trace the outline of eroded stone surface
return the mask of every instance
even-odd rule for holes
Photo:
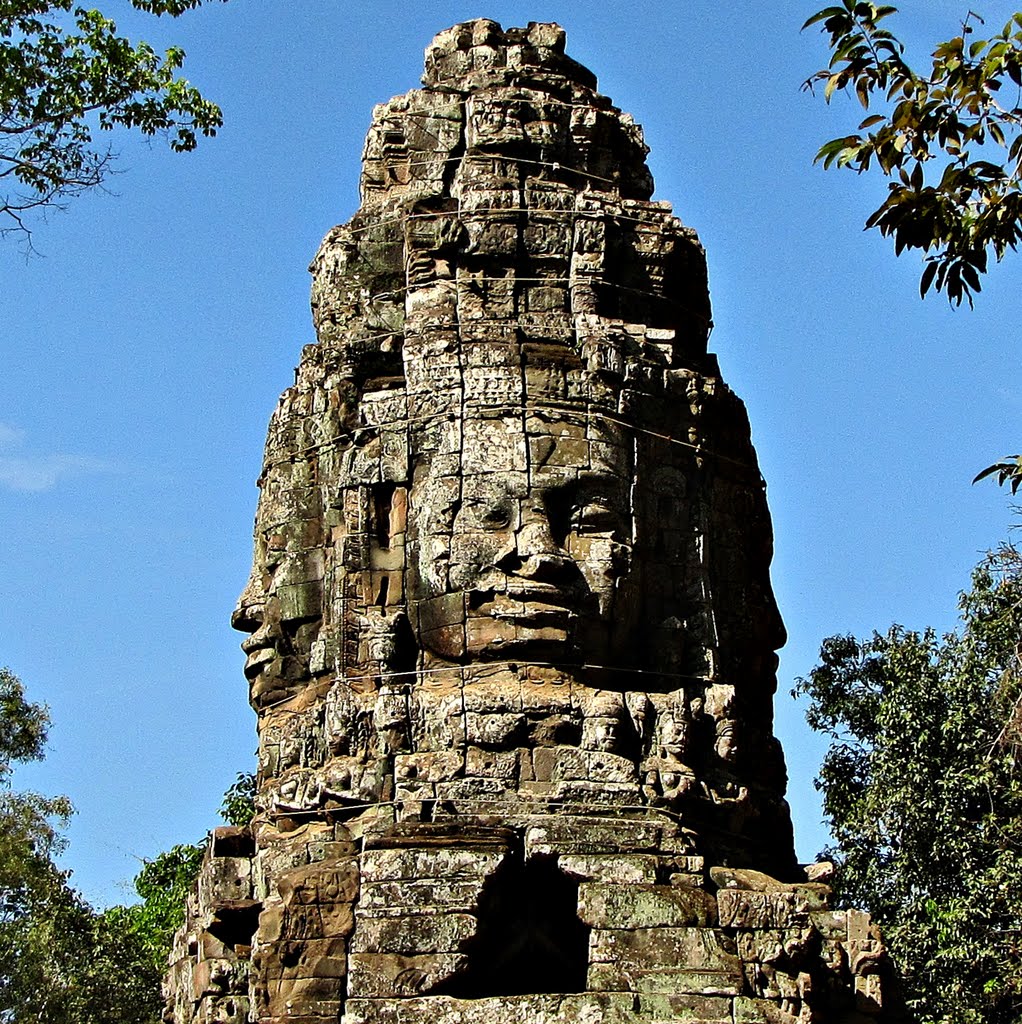
[[[365,144],[359,213],[327,235],[311,266],[316,334],[271,420],[260,484],[253,573],[236,612],[259,729],[258,813],[248,834],[219,830],[176,943],[168,986],[168,1021],[381,1024],[836,1020],[845,1009],[879,1013],[882,946],[867,921],[826,908],[826,886],[808,883],[795,866],[781,751],[771,732],[776,653],[785,636],[770,588],[771,530],[746,416],[706,349],[710,320],[704,254],[696,236],[653,194],[640,127],[596,91],[595,77],[564,54],[564,32],[554,24],[507,30],[481,19],[442,32],[427,49],[423,88],[378,106]]]

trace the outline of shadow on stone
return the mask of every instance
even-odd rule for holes
[[[533,857],[524,863],[517,857],[509,859],[488,882],[479,901],[479,932],[463,949],[468,957],[468,968],[432,992],[462,998],[553,993],[585,992],[588,960],[589,929],[577,916],[578,882],[558,870],[554,857]]]

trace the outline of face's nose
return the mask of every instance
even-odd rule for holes
[[[250,581],[240,597],[231,619],[232,627],[249,634],[240,645],[247,657],[244,670],[245,676],[254,682],[280,655],[280,642],[282,635],[277,608],[268,608],[267,601],[260,582],[256,579]]]
[[[236,606],[231,616],[231,627],[244,633],[255,634],[265,622],[265,595],[260,581],[251,577],[239,598]]]
[[[545,512],[537,509],[532,511],[521,527],[510,536],[508,544],[495,561],[496,566],[504,572],[540,582],[555,583],[561,581],[574,565],[573,559],[553,538],[549,520]]]

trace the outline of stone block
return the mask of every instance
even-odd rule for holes
[[[468,712],[465,716],[466,739],[469,744],[490,749],[503,750],[518,746],[517,738],[525,732],[525,716],[519,713],[501,714]],[[489,643],[497,637],[507,641],[515,640],[514,625],[487,617],[473,617],[466,622],[466,635],[469,643]]]
[[[470,777],[484,777],[504,780],[509,783],[514,780],[517,775],[518,767],[518,754],[516,750],[502,751],[484,750],[477,747],[468,747],[465,758],[465,774]]]
[[[584,883],[579,888],[578,913],[583,922],[597,929],[643,929],[697,927],[711,927],[716,924],[717,908],[715,899],[703,890],[650,884],[611,885]]]
[[[511,795],[510,782],[499,778],[467,778],[438,783],[435,785],[436,797],[439,801],[463,801],[470,804],[474,801],[488,801],[499,800]]]
[[[531,826],[526,831],[525,843],[527,856],[552,853],[591,854],[634,852],[657,852],[663,832],[662,827],[656,824],[624,818],[611,822],[582,816],[574,817],[566,816]]]
[[[717,894],[720,923],[722,927],[749,929],[774,929],[785,928],[808,920],[808,912],[799,912],[796,894],[789,892],[757,892],[746,890],[722,889]]]
[[[856,1009],[860,1012],[875,1015],[879,1015],[883,1010],[883,984],[881,975],[875,973],[864,975],[856,975],[854,981]]]
[[[848,941],[863,944],[871,942],[879,942],[881,938],[879,929],[868,913],[860,910],[851,909],[843,912],[847,918],[847,935]]]
[[[371,916],[401,916],[415,912],[475,912],[482,889],[482,880],[461,881],[444,879],[424,879],[381,882],[364,885],[359,904],[359,912]]]
[[[465,1000],[444,996],[424,996],[396,1000],[352,998],[346,1003],[343,1024],[621,1024],[654,1024],[648,1017],[639,1016],[635,1009],[635,996],[625,992],[587,992],[578,994],[558,995],[552,994],[492,997]]]
[[[620,885],[637,884],[651,884],[656,881],[658,858],[651,854],[606,854],[602,855],[584,854],[563,854],[558,857],[558,866],[565,874],[583,881],[607,883]]]
[[[343,937],[351,934],[353,927],[353,904],[345,902],[332,903],[319,906],[319,913],[321,932],[321,937]]]
[[[309,860],[313,862],[324,861],[336,861],[346,857],[350,857],[355,851],[355,844],[349,840],[313,839],[307,844],[307,848]]]
[[[847,920],[846,911],[834,910],[822,910],[820,911],[810,911],[809,918],[811,923],[825,940],[838,941],[844,941],[847,937]]]
[[[640,968],[633,965],[613,964],[592,964],[588,971],[587,986],[594,991],[626,991],[644,994],[664,994],[733,995],[741,986],[734,978],[716,971],[693,968],[679,968],[667,966],[652,968]]]
[[[642,993],[638,999],[638,1010],[640,1018],[654,1022],[670,1022],[678,1024],[734,1024],[732,1013],[732,1000],[725,997],[688,994]]]
[[[229,995],[206,997],[201,1002],[196,1020],[197,1024],[248,1024],[250,1007],[249,999],[245,996],[233,993]]]
[[[505,856],[502,852],[473,850],[469,848],[431,849],[368,849],[362,857],[362,879],[367,882],[389,881],[405,879],[446,878],[462,877],[473,878],[483,878],[497,868]]]
[[[251,859],[246,857],[220,856],[207,858],[202,865],[199,877],[199,886],[200,898],[205,905],[214,906],[220,902],[241,900],[251,898],[253,888]]]
[[[447,751],[420,752],[397,755],[394,760],[395,778],[400,781],[417,780],[430,782],[447,781],[464,774],[465,756],[461,750]]]
[[[400,917],[370,917],[358,912],[356,930],[351,942],[351,952],[372,953],[422,954],[456,951],[477,932],[478,922],[474,916],[462,913],[417,914]]]
[[[223,993],[229,990],[235,977],[237,969],[236,962],[232,959],[220,958],[199,961],[195,966],[192,974],[193,998],[198,999],[207,994]]]
[[[783,883],[760,871],[715,866],[710,869],[711,879],[723,890],[744,890],[767,893],[785,893],[794,895],[794,904],[800,912],[827,909],[831,888],[827,885],[819,882]]]
[[[346,974],[346,941],[338,938],[303,941],[286,940],[258,950],[254,962],[258,977],[266,984],[284,979],[313,978],[343,978]]]
[[[294,1009],[300,1009],[301,1014],[326,1017],[339,1012],[345,991],[343,977],[308,977],[290,978],[284,977],[270,984],[266,991],[266,1009],[272,1014],[291,1019]]]
[[[604,783],[635,783],[637,779],[637,767],[632,759],[602,751],[588,751],[575,748],[566,747],[560,749],[560,755],[551,777],[553,781],[562,781],[581,780]]]
[[[702,874],[691,873],[675,872],[670,874],[669,879],[670,884],[675,886],[699,888],[703,885],[704,881]]]
[[[357,899],[359,888],[359,869],[357,861],[352,857],[339,861],[329,862],[321,861],[289,871],[278,878],[277,888],[286,905],[332,905],[345,902],[350,903]]]
[[[628,991],[670,991],[712,995],[736,995],[742,991],[744,976],[741,963],[736,956],[724,950],[714,929],[698,927],[593,930],[590,937],[590,986],[606,990],[616,990],[623,986]]]
[[[642,802],[638,783],[595,782],[579,780],[555,782],[555,794],[558,799],[567,802],[587,805],[620,806],[636,806]]]
[[[351,953],[348,959],[348,998],[389,998],[414,996],[424,994],[464,969],[467,963],[465,955],[457,953],[432,953],[424,955],[404,955],[388,953]]]
[[[802,1019],[782,1009],[779,1003],[770,1000],[749,998],[741,995],[734,1001],[734,1024],[803,1024]]]
[[[738,956],[746,962],[773,964],[782,959],[785,954],[784,944],[782,940],[782,932],[777,929],[757,929],[753,930],[740,930],[736,936]]]
[[[258,929],[256,935],[256,943],[264,945],[278,941],[282,936],[284,913],[283,903],[276,902],[271,904],[264,904],[258,920]]]

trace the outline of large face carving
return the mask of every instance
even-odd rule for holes
[[[578,403],[554,406],[538,398],[515,409],[458,405],[407,436],[406,479],[393,484],[382,513],[365,466],[377,458],[364,449],[358,457],[333,459],[333,477],[300,461],[272,467],[264,479],[257,524],[254,570],[233,618],[234,627],[253,634],[243,644],[253,703],[261,707],[295,694],[315,676],[336,668],[338,649],[358,647],[368,627],[401,621],[427,660],[516,659],[570,665],[615,663],[632,649],[642,587],[641,568],[635,556],[634,447],[627,429]],[[370,569],[383,569],[389,586],[356,583],[360,577],[376,579]],[[327,653],[325,622],[336,634],[332,657]],[[361,644],[370,662],[375,646]],[[389,537],[380,551],[377,537]],[[367,548],[358,554],[360,536]]]
[[[415,467],[410,494],[408,586],[411,617],[422,648],[447,659],[512,657],[566,662],[604,660],[612,629],[617,636],[628,635],[633,620],[631,592],[638,584],[632,575],[631,448],[619,427],[578,413],[553,419],[521,413],[456,420],[445,429],[459,435],[463,454],[459,475],[451,474],[443,455],[420,461]]]
[[[239,600],[231,621],[234,628],[252,634],[241,644],[246,656],[244,673],[248,677],[253,704],[264,705],[291,695],[309,680],[312,667],[312,651],[322,623],[324,556],[320,524],[311,520],[284,522],[274,526],[265,523],[263,513],[273,507],[272,498],[264,491],[257,523],[254,561],[251,576]]]

